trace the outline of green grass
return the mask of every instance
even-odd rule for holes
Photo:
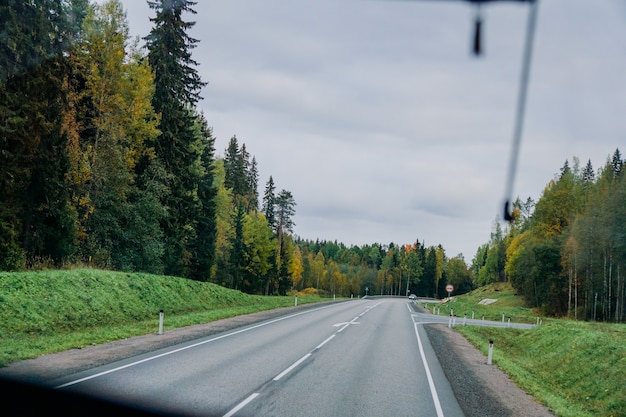
[[[483,287],[461,296],[453,296],[449,304],[445,303],[436,306],[440,308],[440,314],[448,316],[451,308],[456,317],[463,317],[465,314],[470,319],[474,313],[474,319],[481,319],[484,314],[484,320],[501,321],[504,313],[506,321],[510,317],[512,322],[523,323],[536,323],[538,315],[537,312],[524,306],[524,302],[522,297],[516,295],[509,283],[497,283]],[[487,305],[480,305],[479,302],[484,299],[498,299],[495,303]],[[429,309],[432,311],[432,304]]]
[[[205,283],[179,278],[137,273],[126,273],[86,269],[10,273],[0,272],[0,366],[16,361],[35,357],[45,354],[155,332],[158,328],[158,314],[161,309],[165,314],[164,329],[168,329],[212,321],[233,316],[294,305],[294,297],[268,297],[244,294],[209,283]],[[298,297],[298,304],[324,301],[316,296]]]
[[[494,341],[493,363],[510,376],[518,385],[552,410],[556,415],[564,417],[581,417],[592,416],[611,417],[626,416],[626,326],[621,324],[578,322],[562,319],[544,319],[542,325],[530,330],[460,326],[455,328],[486,355],[489,339]],[[514,321],[536,321],[536,311],[525,309],[511,288],[504,284],[497,286],[489,286],[457,298],[452,304],[457,316],[462,316],[464,311],[474,310],[493,320],[501,320],[502,311]],[[476,305],[483,298],[499,299],[496,303],[488,306]]]

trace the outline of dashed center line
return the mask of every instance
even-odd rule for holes
[[[274,378],[273,377],[273,381],[277,381],[294,369],[310,356],[313,353],[309,352],[293,364],[278,375]]]
[[[355,321],[374,308],[382,303],[378,303],[369,307],[363,312],[349,322],[346,322],[333,325],[334,327],[343,326],[333,334],[318,345],[312,350],[299,359],[272,379],[272,383],[278,381],[295,369],[310,357],[316,351],[326,344],[345,329],[352,324],[358,324],[360,323]],[[261,394],[261,392],[255,392],[248,397],[225,414],[224,417],[231,417],[234,415]]]
[[[253,393],[238,405],[226,414],[225,413],[224,417],[230,417],[234,415],[235,414],[258,396],[261,395],[258,393]]]

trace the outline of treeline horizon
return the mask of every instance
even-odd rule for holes
[[[515,201],[515,219],[503,229],[498,219],[489,243],[480,246],[469,265],[461,255],[449,258],[441,245],[427,246],[422,242],[354,244],[302,239],[294,234],[296,198],[290,190],[278,189],[271,175],[261,188],[257,160],[234,134],[220,159],[215,156],[215,139],[204,115],[197,108],[204,81],[200,79],[191,52],[198,42],[186,33],[195,23],[182,20],[181,13],[193,13],[194,1],[178,0],[169,8],[166,1],[148,2],[155,15],[143,49],[131,41],[123,6],[115,0],[96,5],[87,0],[46,0],[0,6],[0,14],[7,16],[6,37],[0,39],[0,55],[7,65],[0,68],[0,270],[86,265],[97,268],[173,275],[216,284],[254,294],[282,294],[303,290],[328,296],[415,295],[444,298],[446,284],[454,284],[456,295],[493,282],[509,281],[528,304],[554,316],[621,322],[625,321],[626,197],[622,157],[618,150],[596,174],[590,162],[584,167],[566,162],[559,175],[550,181],[538,200]]]

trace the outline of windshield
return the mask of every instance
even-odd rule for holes
[[[34,381],[59,392],[72,392],[158,411],[198,415],[486,415],[484,405],[459,394],[471,359],[460,369],[442,352],[467,340],[451,329],[461,324],[524,331],[540,328],[544,317],[623,324],[626,319],[623,158],[619,146],[624,135],[626,6],[612,0],[490,1],[216,1],[44,0],[0,3],[0,229],[0,308],[6,317],[0,335],[9,335],[0,349],[1,374]],[[492,329],[464,335],[476,345],[501,334]],[[427,398],[417,412],[414,398]]]

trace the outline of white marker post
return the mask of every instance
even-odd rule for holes
[[[493,340],[489,340],[489,348],[488,353],[487,364],[490,365],[492,364],[493,348]]]
[[[161,335],[163,334],[163,329],[164,311],[162,310],[160,310],[159,315],[159,327],[158,334]]]

